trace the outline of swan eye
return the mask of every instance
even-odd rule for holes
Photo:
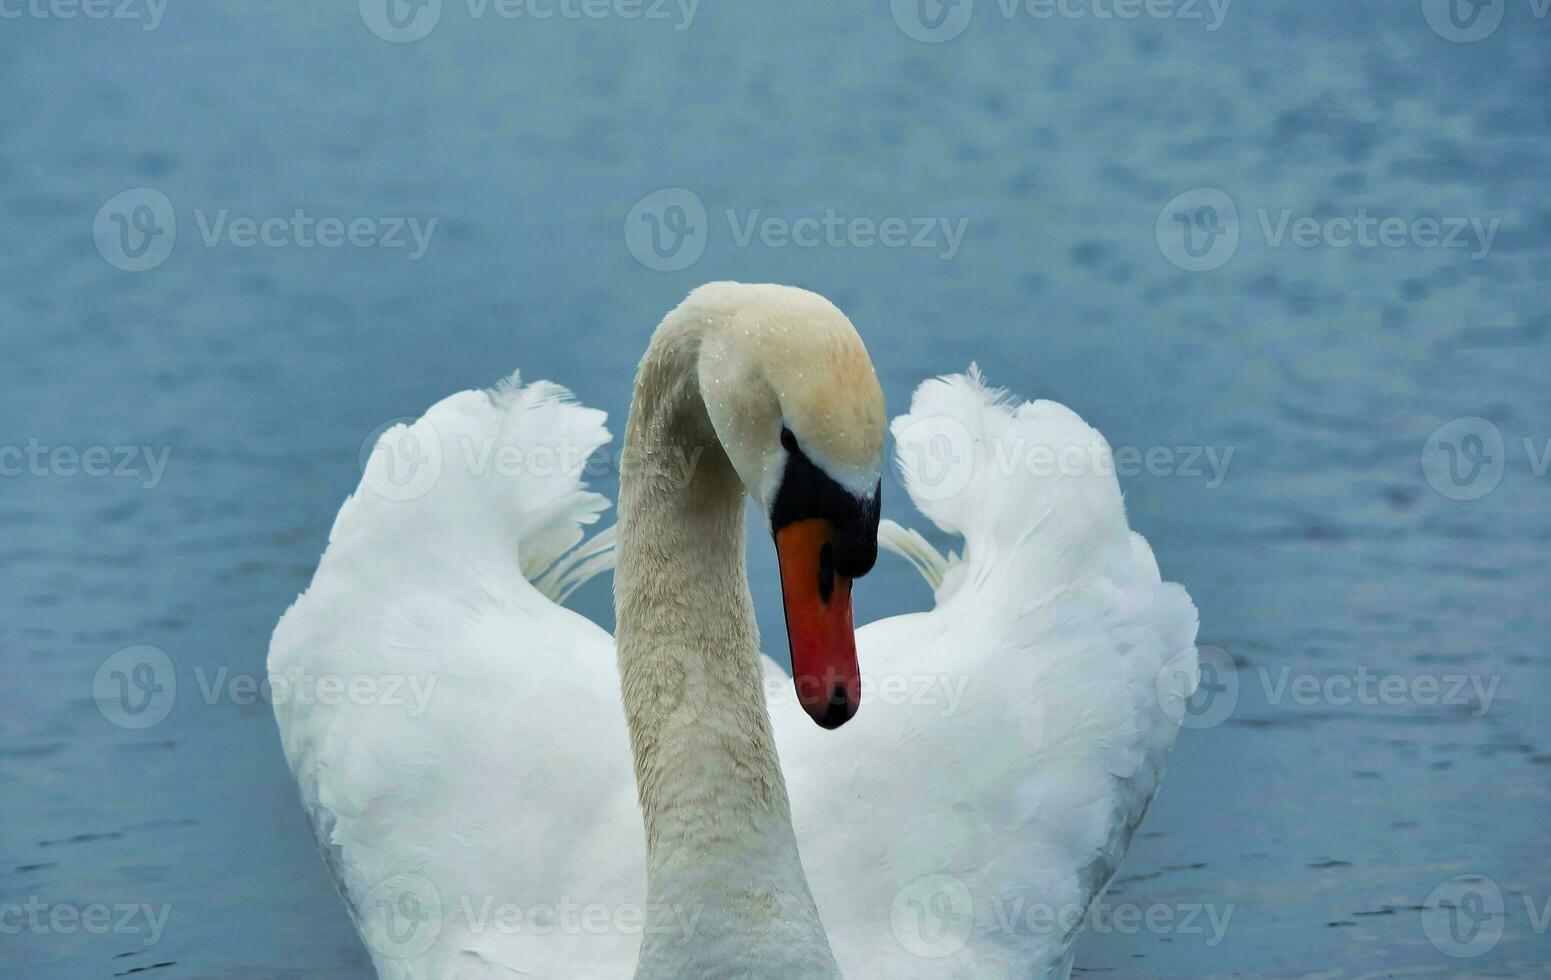
[[[783,448],[790,453],[795,453],[799,451],[795,437],[789,429],[783,426],[780,436],[780,441]]]

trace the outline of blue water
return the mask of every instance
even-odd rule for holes
[[[261,676],[270,629],[309,577],[371,433],[455,390],[490,384],[513,369],[561,382],[622,421],[634,364],[655,321],[696,283],[721,278],[794,282],[834,298],[868,339],[893,412],[922,378],[978,361],[998,385],[1071,404],[1118,446],[1159,453],[1121,477],[1132,522],[1198,602],[1215,695],[1180,738],[1169,776],[1110,898],[1139,908],[1227,913],[1225,929],[1111,928],[1082,940],[1080,974],[1131,978],[1549,976],[1551,733],[1547,593],[1551,190],[1551,25],[1529,0],[1500,0],[1491,35],[1466,43],[1432,2],[1241,1],[1222,17],[1005,17],[996,0],[979,0],[958,37],[928,43],[909,3],[703,3],[690,18],[505,20],[448,0],[430,36],[402,45],[375,37],[352,0],[171,0],[152,29],[147,0],[126,7],[140,21],[45,18],[46,0],[0,22],[0,438],[0,571],[0,929],[0,975],[23,977],[367,978],[370,967],[310,841],[267,706],[238,680]],[[237,246],[232,218],[290,217],[437,219],[427,249],[367,247]],[[863,245],[865,234],[802,248],[764,220],[826,216],[944,220],[965,232],[958,248]],[[164,652],[177,685],[166,720],[142,729],[112,723],[110,655],[140,645]],[[885,561],[857,594],[863,619],[920,606],[929,596],[902,563]],[[1326,221],[1364,214],[1401,220],[1403,241],[1338,247]],[[767,637],[781,636],[770,549],[756,542],[752,569]],[[1424,247],[1426,220],[1467,219],[1458,247]],[[1398,700],[1342,696],[1365,675],[1401,685]],[[610,621],[607,581],[576,597],[587,615]],[[98,905],[126,927],[88,929],[67,918]],[[919,526],[892,478],[884,513]]]

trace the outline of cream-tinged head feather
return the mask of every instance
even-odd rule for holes
[[[789,429],[806,455],[835,481],[862,499],[872,497],[880,475],[886,421],[882,393],[865,345],[847,317],[826,298],[792,286],[719,282],[696,288],[669,319],[700,323],[698,379],[705,406],[718,438],[742,480],[767,512],[782,476],[788,452],[781,445],[781,428]]]

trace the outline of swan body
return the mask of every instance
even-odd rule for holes
[[[866,506],[882,452],[881,396],[850,323],[820,297],[787,287],[703,286],[659,327],[643,363],[627,432],[618,529],[581,542],[607,505],[580,482],[585,459],[608,440],[603,417],[544,381],[454,395],[384,438],[338,517],[313,582],[275,629],[270,674],[369,679],[425,692],[423,700],[362,697],[276,701],[282,743],[328,867],[383,978],[658,977],[794,978],[1067,977],[1082,915],[1107,885],[1156,789],[1195,675],[1196,612],[1182,587],[1163,582],[1146,542],[1128,529],[1112,466],[1053,474],[1007,463],[1009,449],[1076,447],[1102,461],[1109,447],[1070,410],[1050,402],[1015,404],[972,373],[925,382],[892,428],[907,489],[924,516],[965,540],[962,556],[941,557],[920,535],[884,521],[876,543],[915,563],[935,589],[933,609],[868,624],[854,634],[862,694],[836,731],[813,725],[835,722],[758,649],[742,548],[745,491],[775,525],[791,473],[790,432],[827,481]],[[616,561],[617,640],[555,600]],[[437,475],[406,494],[385,478],[393,465],[428,448]],[[697,460],[691,479],[666,454],[687,448]],[[549,464],[491,467],[500,458]]]

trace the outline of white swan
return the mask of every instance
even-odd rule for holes
[[[602,417],[545,382],[455,395],[384,437],[356,494],[343,506],[312,584],[276,628],[269,669],[306,695],[275,699],[284,748],[329,867],[383,978],[756,978],[1067,977],[1080,917],[1107,884],[1155,790],[1195,673],[1195,609],[1181,587],[1162,582],[1146,541],[1128,530],[1105,442],[1070,411],[1049,401],[1013,405],[973,374],[925,382],[893,429],[911,498],[942,530],[964,535],[964,557],[942,558],[918,535],[876,518],[885,417],[872,365],[850,322],[822,297],[789,287],[716,283],[698,289],[657,327],[640,369],[622,457],[615,588],[619,640],[553,601],[614,561],[609,531],[576,548],[606,501],[580,488],[584,460],[608,439]],[[797,685],[759,654],[743,551],[745,490],[775,531]],[[933,610],[850,630],[850,580],[870,567],[878,543],[913,560],[937,591]]]

